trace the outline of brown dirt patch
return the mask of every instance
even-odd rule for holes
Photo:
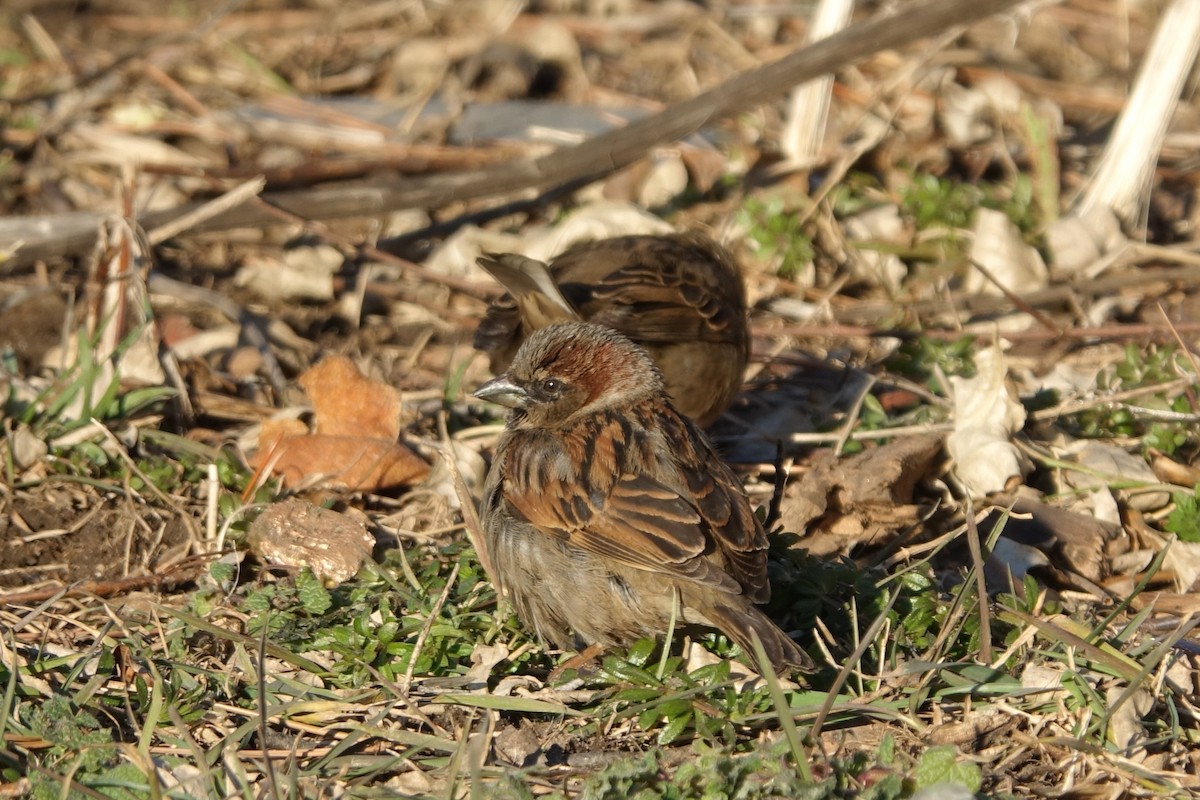
[[[167,556],[186,546],[187,533],[180,521],[163,517],[150,509],[132,507],[123,498],[111,497],[100,498],[57,488],[43,488],[30,493],[17,494],[0,520],[0,588],[25,588],[47,581],[70,583],[83,580],[110,580],[150,571]]]

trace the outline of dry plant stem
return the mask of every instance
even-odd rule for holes
[[[219,501],[220,487],[217,464],[209,463],[206,468],[206,520],[205,537],[202,547],[203,551],[208,552],[215,548],[217,541]]]
[[[272,189],[292,188],[330,181],[356,179],[386,171],[404,174],[419,174],[483,168],[490,165],[526,156],[530,149],[526,146],[493,145],[489,147],[464,147],[415,143],[407,144],[384,143],[353,155],[310,159],[295,165],[259,169],[256,165],[217,166],[201,168],[164,164],[147,164],[142,167],[147,174],[243,180],[261,176]]]
[[[780,144],[790,166],[794,168],[805,169],[817,159],[826,129],[834,76],[827,74],[807,82],[793,90]],[[854,6],[853,0],[820,0],[811,20],[808,41],[817,41],[845,28],[850,21]]]
[[[1068,402],[1052,408],[1042,409],[1031,413],[1030,418],[1038,421],[1053,419],[1111,403],[1123,402],[1137,397],[1159,393],[1169,393],[1195,385],[1195,380],[1191,378],[1181,378],[1167,383],[1140,387],[1087,399]]]
[[[1158,303],[1156,307],[1165,324],[1171,331],[1176,343],[1191,365],[1193,372],[1193,378],[1200,377],[1200,364],[1197,363],[1194,347],[1189,346],[1180,335],[1177,325],[1171,321],[1161,303]]]
[[[787,441],[796,444],[813,444],[840,443],[840,447],[844,447],[845,441],[868,441],[878,439],[925,435],[934,432],[948,432],[954,429],[954,423],[927,423],[922,425],[903,426],[885,429],[852,431],[847,437],[844,431],[827,432],[797,433],[788,436]]]
[[[1107,723],[1121,706],[1126,702],[1140,689],[1144,688],[1143,684],[1145,680],[1160,664],[1168,655],[1178,642],[1200,624],[1200,617],[1193,616],[1187,619],[1180,620],[1175,631],[1157,646],[1144,660],[1138,675],[1129,681],[1129,685],[1106,710],[1105,719],[1107,729]]]
[[[39,589],[0,595],[0,607],[47,601],[52,598],[57,599],[82,596],[107,597],[131,591],[142,590],[148,588],[164,588],[169,585],[186,582],[194,579],[199,572],[202,563],[190,560],[173,565],[165,572],[139,576],[133,576],[110,580],[84,581],[65,588],[60,585]]]
[[[192,397],[184,380],[176,353],[172,350],[165,347],[160,347],[159,362],[164,372],[168,385],[175,389],[176,394],[171,400],[186,429],[192,427],[195,419],[195,409],[192,402]]]
[[[1127,681],[1136,680],[1142,664],[1131,658],[1115,655],[1054,623],[1017,609],[1006,609],[1004,613],[1012,615],[1034,627],[1046,638],[1082,652],[1089,658],[1105,665],[1117,673],[1119,677]]]
[[[174,500],[163,492],[138,466],[118,437],[96,418],[92,418],[90,422],[93,429],[99,432],[111,445],[119,457],[126,465],[133,474],[137,476],[152,493],[169,508],[173,509],[183,517],[190,516],[176,504]],[[137,493],[127,487],[126,497],[132,497]]]
[[[278,397],[285,395],[288,382],[269,342],[265,332],[256,319],[228,297],[218,292],[172,279],[158,272],[151,272],[147,282],[147,288],[154,293],[164,294],[200,304],[208,305],[218,310],[231,320],[239,324],[248,341],[255,346],[263,360],[263,369],[268,381]]]
[[[549,186],[573,180],[606,176],[632,163],[655,146],[678,140],[716,121],[752,108],[797,84],[838,69],[881,50],[897,47],[956,25],[966,24],[1017,5],[1018,0],[936,0],[907,7],[899,13],[876,15],[768,65],[741,74],[720,86],[631,124],[536,159],[525,159],[474,171],[426,176],[399,181],[389,186],[348,186],[312,192],[268,193],[262,199],[296,216],[325,219],[377,215],[408,208],[440,208],[455,202]],[[0,221],[0,251],[21,239],[25,243],[3,266],[4,273],[40,258],[78,254],[86,250],[95,239],[94,215],[70,215]],[[208,220],[193,230],[206,231],[267,225],[275,220],[263,208],[240,208]],[[151,229],[166,223],[196,206],[145,215],[144,224]]]
[[[164,36],[146,43],[139,49],[138,54],[125,57],[98,73],[80,80],[79,87],[53,97],[53,109],[38,134],[43,139],[56,133],[71,120],[79,119],[88,111],[102,104],[118,91],[125,78],[126,68],[139,59],[165,71],[192,54],[191,48],[185,45],[197,43],[230,13],[245,4],[246,0],[229,0],[201,24],[181,36],[177,35]]]
[[[1133,90],[1087,188],[1075,203],[1074,215],[1086,218],[1088,214],[1102,208],[1109,208],[1127,223],[1134,221],[1140,199],[1150,178],[1181,91],[1200,49],[1200,0],[1173,0],[1161,17],[1153,39],[1144,58]]]
[[[987,267],[973,259],[970,264],[983,275],[985,279],[1002,292],[1013,304],[1017,308],[1030,316],[1039,323],[1042,327],[1056,335],[1061,335],[1063,329],[1045,314],[1030,305],[1023,299],[1000,281]]]
[[[1165,267],[1148,267],[1112,274],[1071,285],[1058,286],[1025,294],[1022,299],[1031,307],[1036,307],[1069,303],[1078,296],[1091,297],[1106,297],[1128,287],[1143,287],[1154,282],[1166,282],[1190,288],[1200,283],[1200,259],[1183,248],[1164,248],[1168,253],[1151,253],[1140,247],[1136,250],[1146,259],[1156,258],[1167,259],[1173,257],[1183,266]],[[895,302],[882,303],[866,302],[835,309],[834,316],[838,323],[876,323],[896,316]],[[963,311],[974,313],[994,313],[1011,308],[1011,301],[1005,297],[976,294],[972,295],[951,295],[954,304]],[[944,313],[948,304],[945,299],[911,302],[905,306],[913,314],[919,316]],[[1131,260],[1129,264],[1138,264],[1139,260]]]
[[[86,324],[88,332],[96,341],[94,357],[97,367],[90,392],[93,397],[100,397],[115,378],[117,366],[115,356],[119,343],[125,332],[125,325],[128,313],[128,293],[131,289],[134,230],[124,219],[109,217],[103,227],[104,233],[95,262],[88,276],[87,294],[88,298]],[[83,395],[71,404],[71,411],[76,417],[82,410]]]
[[[268,699],[269,695],[266,688],[266,649],[269,625],[263,625],[260,637],[256,662],[257,674],[256,682],[258,693],[257,712],[258,734],[263,747],[262,757],[263,763],[263,772],[273,800],[281,800],[277,777],[270,751],[266,747],[270,740],[268,724]]]
[[[862,637],[854,651],[847,659],[834,681],[827,691],[825,700],[813,721],[809,734],[812,739],[819,739],[825,721],[836,702],[842,688],[883,626],[900,593],[898,589],[890,594],[887,602]]]
[[[146,239],[154,246],[168,239],[185,232],[195,226],[224,212],[240,206],[251,198],[260,194],[265,186],[265,180],[260,176],[246,181],[218,197],[195,208],[193,210],[147,232]]]
[[[840,456],[854,432],[854,428],[857,424],[864,403],[872,388],[878,380],[877,376],[869,375],[858,393],[852,408],[848,411],[846,421],[838,435],[835,441],[834,454]]]
[[[481,523],[477,512],[475,500],[461,475],[446,424],[446,416],[443,410],[438,417],[439,433],[443,442],[437,447],[449,472],[460,504],[463,523],[480,564],[488,576],[496,575],[487,549]]]
[[[1057,331],[1049,330],[1004,331],[1000,338],[1013,342],[1039,341],[1065,339],[1076,340],[1099,340],[1104,339],[1125,340],[1182,333],[1200,332],[1200,322],[1175,322],[1168,326],[1154,323],[1112,324],[1083,328],[1070,328]],[[928,328],[919,331],[898,329],[883,329],[861,326],[832,324],[818,325],[751,326],[755,336],[784,335],[803,339],[826,338],[849,338],[853,337],[911,339],[923,338],[941,341],[953,341],[968,335],[980,335],[965,331]]]
[[[1093,85],[1083,85],[1063,80],[1056,80],[1023,73],[1010,69],[966,64],[956,67],[969,85],[977,85],[999,77],[1012,82],[1030,95],[1050,100],[1068,112],[1097,112],[1116,115],[1125,107],[1126,99],[1124,94]]]
[[[357,252],[380,261],[398,266],[414,277],[445,285],[460,292],[482,299],[489,299],[493,296],[474,282],[461,279],[454,276],[435,272],[424,267],[373,246],[359,244],[348,238],[334,233],[321,223],[309,220],[272,205],[261,198],[255,198],[255,206],[264,209],[278,220],[302,226],[307,231],[328,241],[338,244],[352,252]]]
[[[992,662],[992,655],[988,595],[984,567],[984,556],[982,551],[974,507],[970,495],[965,497],[966,507],[966,539],[973,564],[976,594],[979,606],[980,624],[979,628],[980,642],[979,660],[986,665]]]

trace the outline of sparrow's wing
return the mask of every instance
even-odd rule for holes
[[[539,530],[581,549],[637,569],[686,579],[758,601],[767,595],[765,560],[766,537],[732,474],[709,451],[708,462],[696,460],[698,438],[674,440],[682,453],[666,453],[628,434],[628,423],[615,415],[603,415],[577,437],[585,444],[587,456],[580,460],[554,447],[514,446],[506,453],[504,495],[514,512]],[[687,421],[672,412],[668,423],[698,437]],[[644,447],[638,458],[628,458],[628,447]],[[680,463],[687,464],[683,481],[679,478]],[[637,471],[625,468],[632,462],[642,465]]]
[[[553,260],[550,268],[563,292],[573,300],[583,318],[613,328],[640,342],[687,342],[696,341],[740,343],[746,340],[746,304],[743,280],[731,256],[718,244],[693,233],[667,236],[629,236],[578,245]]]

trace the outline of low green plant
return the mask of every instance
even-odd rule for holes
[[[1200,542],[1200,484],[1198,484],[1191,493],[1181,492],[1173,492],[1174,507],[1164,524],[1165,530],[1175,534],[1181,541],[1192,543]]]
[[[913,220],[917,230],[923,230],[936,226],[954,229],[964,229],[970,226],[976,208],[981,204],[985,196],[983,190],[977,185],[947,179],[926,173],[916,173],[909,184],[901,191],[900,206]]]
[[[1103,438],[1120,437],[1140,439],[1144,448],[1155,448],[1169,455],[1200,447],[1200,431],[1191,420],[1195,413],[1189,393],[1177,388],[1172,393],[1165,389],[1159,392],[1149,392],[1139,395],[1135,402],[1101,404],[1074,414],[1074,434],[1086,438]],[[1112,393],[1177,384],[1177,379],[1193,375],[1192,362],[1173,345],[1151,345],[1142,349],[1131,343],[1126,346],[1123,360],[1097,376],[1097,390],[1101,393]]]
[[[76,800],[97,794],[114,800],[131,800],[146,796],[149,789],[146,777],[138,768],[123,759],[110,729],[106,728],[94,714],[74,706],[66,696],[53,695],[41,702],[25,704],[24,720],[27,732],[48,742],[50,746],[37,756],[38,768],[28,770],[29,796],[35,800]]]
[[[935,392],[945,394],[948,388],[941,385],[938,372],[946,376],[972,377],[975,371],[973,359],[974,337],[967,335],[951,341],[918,336],[904,340],[886,362],[887,369],[925,385]]]
[[[779,277],[791,280],[799,279],[803,271],[810,268],[815,254],[811,236],[805,232],[797,210],[788,206],[780,196],[765,197],[751,196],[746,199],[736,217],[737,222],[746,232],[746,238],[758,256],[772,263]]]
[[[98,352],[101,333],[89,334],[81,328],[76,335],[76,357],[74,363],[60,372],[52,383],[40,392],[32,401],[17,405],[10,399],[3,411],[5,415],[13,416],[17,422],[48,438],[57,437],[88,424],[94,419],[102,421],[124,420],[158,407],[176,393],[167,386],[154,386],[123,390],[119,371],[116,367],[122,357],[144,333],[141,327],[132,330],[119,342],[111,355],[103,358]]]

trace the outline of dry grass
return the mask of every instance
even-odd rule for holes
[[[1068,267],[1053,226],[1088,177],[1157,22],[1157,10],[1076,0],[872,55],[838,71],[822,153],[811,173],[781,168],[778,143],[789,114],[784,94],[616,171],[535,196],[526,188],[454,194],[469,173],[540,156],[627,115],[661,111],[798,48],[805,17],[783,7],[757,4],[429,2],[162,4],[117,0],[6,6],[0,39],[0,283],[0,469],[0,795],[39,797],[327,796],[672,798],[903,797],[947,780],[988,796],[1191,796],[1198,788],[1196,593],[1200,520],[1195,345],[1200,334],[1194,101],[1176,107],[1140,209],[1076,269]],[[741,258],[754,307],[755,356],[744,394],[712,433],[774,522],[771,612],[825,668],[802,684],[747,674],[727,640],[645,642],[574,669],[530,639],[496,597],[469,539],[470,503],[496,431],[494,411],[467,400],[487,371],[468,343],[493,288],[471,262],[477,249],[536,247],[590,213],[596,226],[645,224],[634,208],[723,237]],[[358,491],[289,484],[249,466],[263,421],[306,405],[295,379],[328,352],[349,355],[369,380],[400,388],[401,443],[433,467],[420,483]],[[379,542],[355,578],[329,587],[308,570],[264,563],[251,528],[264,507],[290,496],[328,506]],[[1023,420],[965,446],[951,442],[973,412],[969,398]],[[360,210],[415,183],[444,194],[402,210]]]

